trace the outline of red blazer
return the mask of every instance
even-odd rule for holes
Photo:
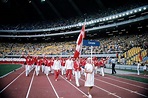
[[[77,70],[80,71],[81,70],[80,65],[80,64],[75,61],[74,62],[74,70],[77,71]]]

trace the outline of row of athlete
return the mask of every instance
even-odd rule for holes
[[[26,76],[28,76],[32,69],[33,70],[35,67],[36,74],[38,77],[40,70],[41,69],[44,74],[49,75],[49,73],[54,73],[55,75],[55,81],[57,81],[58,76],[61,71],[62,76],[63,75],[66,74],[66,78],[70,80],[71,82],[71,75],[74,74],[78,74],[78,78],[79,77],[80,77],[79,75],[84,74],[84,67],[86,63],[86,59],[88,58],[80,58],[76,59],[71,57],[66,58],[56,57],[49,58],[45,57],[42,58],[38,57],[27,56],[25,57],[26,61],[25,63],[26,71]],[[104,67],[107,61],[107,58],[103,58],[99,59],[97,57],[93,57],[92,62],[94,64],[95,68],[95,72],[97,75],[98,69],[99,68],[101,68],[101,75],[104,76]]]

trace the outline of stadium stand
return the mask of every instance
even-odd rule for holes
[[[0,26],[1,39],[0,40],[0,57],[5,58],[9,56],[15,56],[19,55],[18,57],[23,54],[26,55],[30,54],[31,55],[68,55],[73,55],[75,49],[76,43],[76,39],[78,34],[73,32],[79,32],[84,21],[86,18],[86,27],[87,39],[100,41],[101,45],[99,46],[93,47],[93,55],[107,54],[117,54],[119,63],[129,64],[130,65],[141,60],[139,58],[139,54],[140,52],[143,59],[147,54],[147,47],[146,43],[148,42],[148,37],[146,29],[147,29],[147,25],[145,20],[147,20],[147,13],[148,7],[147,3],[143,2],[137,2],[127,3],[119,7],[107,8],[94,13],[81,15],[81,17],[76,16],[66,19],[49,20],[43,21],[39,21],[31,22],[33,21],[22,23],[15,23],[5,24],[1,23]],[[84,55],[90,55],[91,52],[91,48],[87,46],[83,46],[81,54]],[[4,41],[8,40],[8,42],[2,42]],[[5,37],[9,37],[6,40]],[[13,41],[15,42],[10,42]]]

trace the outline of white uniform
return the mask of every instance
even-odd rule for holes
[[[92,64],[88,64],[88,62],[85,66],[85,68],[88,72],[89,71],[93,73],[86,73],[85,80],[85,86],[88,87],[94,86],[94,76],[93,65]]]

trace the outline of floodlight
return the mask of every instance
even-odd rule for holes
[[[135,14],[137,11],[138,10],[134,10]]]
[[[142,8],[145,10],[146,10],[146,7]]]
[[[133,12],[134,11],[129,12],[132,14]]]
[[[121,17],[121,14],[119,14],[119,17]]]
[[[141,11],[141,8],[138,10]]]

